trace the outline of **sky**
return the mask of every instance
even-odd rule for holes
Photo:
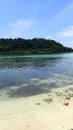
[[[73,49],[73,0],[0,0],[0,38],[18,38],[31,39],[36,37],[39,38],[43,38],[57,40],[55,41],[59,42],[65,46],[72,47]]]

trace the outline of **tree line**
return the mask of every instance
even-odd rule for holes
[[[55,41],[56,40],[49,40],[41,38],[27,39],[18,38],[12,39],[13,38],[7,39],[1,38],[0,41],[0,54],[26,54],[30,53],[28,54],[37,53],[50,53],[48,54],[55,53],[60,53],[69,52],[73,52],[73,49],[71,48],[65,47],[61,44],[60,43]]]

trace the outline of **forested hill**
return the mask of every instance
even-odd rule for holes
[[[30,39],[25,40],[27,39],[16,38],[18,39],[0,39],[0,54],[26,54],[30,53],[28,54],[33,53],[58,53],[69,52],[73,52],[73,49],[66,47],[65,47],[61,44],[53,40],[49,40],[41,38],[38,39],[36,38],[30,40]]]

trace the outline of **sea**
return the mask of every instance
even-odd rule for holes
[[[6,100],[5,96],[8,98],[13,98],[28,97],[37,95],[42,94],[48,93],[48,91],[54,88],[61,88],[66,86],[73,85],[73,53],[64,53],[62,54],[40,54],[16,55],[0,55],[0,96],[2,100],[3,96]]]

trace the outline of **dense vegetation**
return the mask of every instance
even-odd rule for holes
[[[59,43],[53,40],[49,40],[41,38],[38,39],[36,38],[30,40],[30,39],[25,40],[27,39],[16,38],[18,39],[6,39],[2,38],[1,40],[0,38],[0,54],[20,54],[35,53],[56,53],[69,52],[73,52],[73,49],[66,47],[65,47]]]

